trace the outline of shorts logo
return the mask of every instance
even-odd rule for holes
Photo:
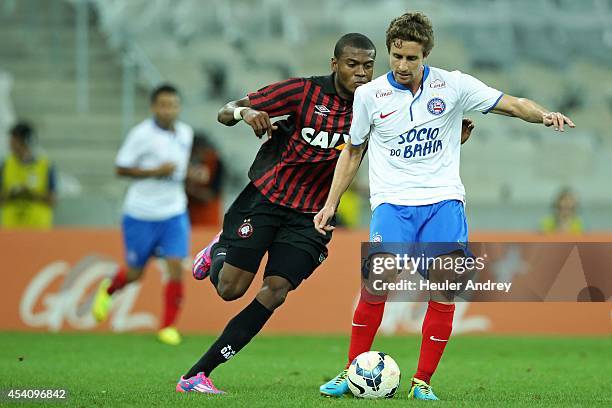
[[[326,257],[327,256],[323,253],[322,252],[319,256],[318,262],[321,263],[323,263],[325,261]]]
[[[442,99],[438,98],[433,98],[428,102],[427,107],[428,111],[432,114],[437,116],[443,114],[446,108],[445,102]]]
[[[382,242],[383,240],[382,235],[377,232],[373,234],[372,237],[371,241],[374,242]]]
[[[237,232],[240,237],[244,239],[249,238],[253,233],[254,228],[250,222],[250,219],[245,219],[243,223],[240,227],[239,227]]]
[[[136,251],[132,250],[129,250],[127,254],[127,260],[131,263],[136,263],[138,259],[138,255]]]

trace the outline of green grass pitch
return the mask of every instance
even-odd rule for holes
[[[418,406],[429,402],[407,400],[407,387],[418,357],[419,337],[379,337],[373,348],[389,353],[398,363],[403,373],[402,384],[394,399],[367,401],[349,397],[334,399],[321,397],[318,393],[319,385],[337,373],[343,367],[348,337],[282,336],[262,336],[256,339],[234,358],[217,369],[212,377],[219,388],[229,392],[224,396],[207,396],[199,394],[179,394],[174,391],[177,378],[197,360],[214,339],[210,336],[187,335],[183,344],[175,348],[158,343],[152,334],[80,334],[0,333],[0,388],[64,388],[70,393],[66,403],[49,403],[44,405],[89,407],[96,406],[149,407],[153,406],[278,407],[315,407]],[[437,406],[555,406],[612,406],[612,338],[457,336],[449,344],[433,381],[434,390],[443,401],[432,403]],[[38,402],[29,405],[43,406]]]

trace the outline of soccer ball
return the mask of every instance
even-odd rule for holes
[[[349,388],[356,397],[363,398],[392,398],[399,387],[400,381],[400,370],[397,364],[390,356],[378,351],[370,351],[361,354],[354,359],[348,369],[348,382]]]

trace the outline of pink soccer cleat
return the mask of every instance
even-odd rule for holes
[[[192,270],[193,277],[197,280],[202,280],[208,277],[212,260],[211,257],[211,250],[214,244],[218,243],[222,230],[216,234],[208,245],[196,255],[193,263]]]
[[[225,392],[217,389],[209,378],[205,376],[203,372],[199,372],[196,376],[186,379],[182,376],[176,386],[176,392],[198,392],[208,394],[225,394]]]

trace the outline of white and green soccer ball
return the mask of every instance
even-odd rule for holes
[[[400,385],[400,370],[396,362],[388,355],[382,352],[374,351],[370,351],[361,354],[354,359],[351,363],[348,370],[348,384],[349,388],[356,397],[373,399],[376,398],[392,398]]]

